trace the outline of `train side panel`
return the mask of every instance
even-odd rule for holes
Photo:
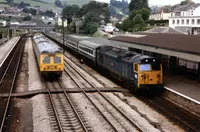
[[[129,63],[119,59],[105,55],[106,54],[99,54],[98,60],[96,61],[98,61],[98,65],[102,66],[103,67],[113,73],[117,75],[121,78],[123,78],[129,80],[131,79],[132,75],[132,73],[128,71],[131,71],[132,69],[132,65]]]

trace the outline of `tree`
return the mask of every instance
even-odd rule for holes
[[[31,20],[31,16],[27,16],[22,19],[25,21],[30,21]]]
[[[120,9],[123,13],[128,15],[128,1],[124,0],[121,1],[117,0],[110,0],[110,7],[113,7],[109,9],[111,10],[110,11],[113,17],[114,14],[116,17],[117,13],[113,12],[113,9],[114,7]]]
[[[101,19],[99,15],[93,12],[90,12],[85,15],[85,19],[83,25],[84,26],[82,26],[85,32],[85,33],[89,33],[90,34],[95,32],[99,26],[99,24],[98,24],[100,20]]]
[[[20,3],[18,6],[20,8],[25,8],[26,6],[30,6],[30,4],[29,3],[21,2]]]
[[[94,22],[89,22],[88,24],[87,22],[85,29],[85,33],[90,34],[92,34],[96,32],[98,28],[99,24],[98,26],[98,23]]]
[[[100,16],[101,16],[101,17],[107,24],[109,21],[110,15],[109,8],[107,3],[102,3],[94,1],[92,1],[87,4],[82,6],[81,12],[82,10],[81,14],[83,14],[83,16],[90,12],[92,12]]]
[[[140,10],[133,10],[130,15],[129,17],[132,21],[133,17],[134,19],[137,14],[141,14],[142,17],[145,22],[148,21],[150,15],[150,11],[148,9],[144,8]]]
[[[64,8],[64,6],[60,0],[56,0],[55,3],[56,6],[62,8]]]
[[[134,29],[133,27],[134,31],[141,31],[142,29],[145,25],[145,23],[143,19],[141,14],[137,14],[133,20],[133,25]]]
[[[131,24],[131,22],[129,18],[128,18],[124,20],[122,24],[122,28],[125,32],[126,31],[130,28],[132,27]]]
[[[27,9],[29,8],[24,8],[22,11],[22,12],[27,13],[29,13],[35,16],[37,12],[36,9],[31,9],[33,8]]]
[[[71,23],[73,19],[75,19],[78,15],[78,14],[80,11],[80,7],[77,5],[68,5],[63,9],[62,13],[62,17],[65,19],[67,19],[69,24]]]
[[[55,17],[55,13],[53,11],[47,10],[45,13],[46,16],[51,17]]]
[[[121,29],[122,29],[122,24],[118,23],[115,24],[116,28]]]
[[[180,5],[185,5],[189,3],[193,3],[193,1],[191,0],[185,0],[181,1]]]
[[[144,8],[140,10],[139,13],[139,15],[140,13],[142,17],[145,22],[148,21],[150,14],[150,10],[149,10],[145,8]]]
[[[34,17],[37,13],[36,9],[34,9],[30,8],[29,13],[31,13]]]
[[[85,17],[84,23],[87,24],[85,23],[94,22],[98,22],[96,23],[100,22],[100,18],[101,19],[99,15],[93,12],[90,12],[86,14]]]
[[[131,2],[129,4],[129,12],[132,12],[134,10],[139,10],[143,8],[149,9],[150,10],[149,6],[148,5],[148,0],[131,0]]]

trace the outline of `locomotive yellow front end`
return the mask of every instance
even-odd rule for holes
[[[137,87],[140,88],[148,88],[152,89],[157,88],[161,88],[159,89],[163,88],[163,78],[162,65],[160,64],[135,64],[136,70],[137,68],[138,78],[137,76],[138,80]]]
[[[64,67],[63,54],[41,54],[40,57],[40,71],[45,74],[47,74],[51,73],[56,74],[60,76],[61,76],[62,72],[64,69]]]

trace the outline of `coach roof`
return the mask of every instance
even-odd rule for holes
[[[37,47],[41,55],[42,54],[51,54],[62,53],[62,52],[58,47],[53,44],[49,42],[45,39],[41,37],[34,37],[34,40]]]
[[[95,49],[103,45],[104,44],[101,44],[89,41],[85,40],[83,40],[79,42],[79,46],[80,44],[85,46],[88,47]]]

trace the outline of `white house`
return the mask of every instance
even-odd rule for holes
[[[179,6],[171,11],[170,13],[169,22],[169,27],[176,29],[185,33],[192,34],[200,34],[200,3],[194,4],[196,3],[190,3],[190,4]]]
[[[4,27],[6,26],[6,21],[4,20],[0,20],[0,28],[1,26]]]
[[[151,13],[150,18],[148,19],[157,20],[168,20],[170,16],[169,8],[170,9],[169,7],[162,7],[158,9],[157,9]]]

